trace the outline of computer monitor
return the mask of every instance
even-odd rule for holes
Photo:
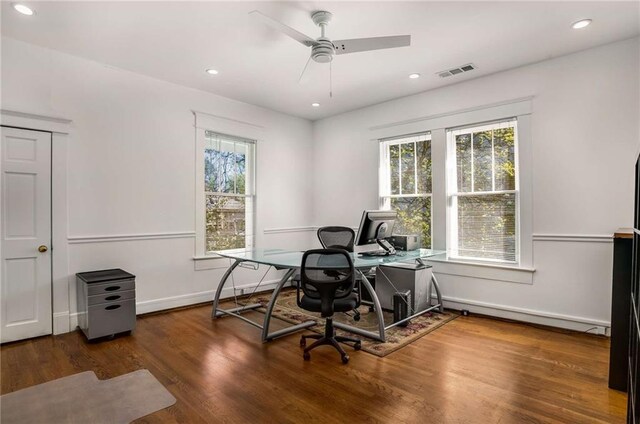
[[[356,238],[355,245],[362,246],[378,243],[386,238],[391,236],[397,215],[397,211],[379,210],[365,210],[362,215],[360,224]]]

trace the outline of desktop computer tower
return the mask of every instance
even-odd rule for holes
[[[386,310],[393,310],[393,299],[395,294],[399,292],[404,293],[411,291],[410,302],[411,310],[409,315],[427,308],[431,305],[431,287],[432,267],[429,265],[423,265],[416,263],[392,263],[378,266],[376,270],[376,283],[375,288],[376,294],[380,301],[382,308]]]
[[[409,251],[419,249],[421,245],[421,239],[420,235],[393,235],[386,239],[394,246],[396,250],[405,251]]]

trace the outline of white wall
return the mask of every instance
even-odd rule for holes
[[[259,145],[256,245],[305,249],[316,244],[313,225],[357,225],[362,209],[377,208],[378,147],[370,127],[534,95],[532,122],[534,178],[533,182],[534,264],[533,284],[510,282],[489,270],[454,270],[435,264],[448,304],[503,316],[574,328],[609,325],[612,245],[607,237],[618,227],[632,225],[633,164],[639,145],[639,39],[629,40],[408,97],[318,121],[310,122],[2,37],[2,108],[74,120],[68,146],[68,270],[70,289],[66,299],[53,301],[58,325],[75,312],[75,272],[119,266],[137,275],[138,313],[209,300],[227,264],[194,262],[195,199],[194,180],[195,134],[191,109],[264,126],[265,138]],[[252,274],[243,269],[236,282],[243,285],[262,275],[262,269]],[[476,278],[459,276],[471,272]],[[197,268],[219,267],[196,272]]]
[[[264,139],[258,143],[256,240],[258,246],[307,248],[313,239],[311,232],[270,233],[269,229],[306,226],[311,220],[310,180],[312,124],[308,121],[111,67],[4,37],[2,41],[2,109],[67,118],[73,121],[68,147],[68,272],[70,285],[68,299],[55,299],[57,326],[75,312],[75,272],[119,266],[137,276],[138,313],[210,299],[228,262],[212,263],[217,269],[195,271],[194,250],[195,212],[195,135],[193,110],[263,126]],[[235,283],[245,283],[251,280],[248,270],[242,270]],[[266,280],[278,277],[273,272]],[[264,268],[255,273],[259,279]],[[125,236],[123,240],[111,236]],[[222,83],[213,79],[212,84]]]
[[[356,226],[363,209],[377,209],[378,145],[372,127],[533,96],[532,130],[533,148],[533,239],[534,265],[533,284],[524,284],[485,278],[481,279],[439,273],[441,285],[450,305],[492,314],[579,329],[609,325],[611,288],[612,244],[608,237],[619,227],[632,227],[633,199],[633,167],[640,143],[639,120],[639,39],[631,39],[453,85],[350,112],[315,122],[313,155],[314,161],[314,223]],[[435,272],[449,270],[444,264],[434,264]]]

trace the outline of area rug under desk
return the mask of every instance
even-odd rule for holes
[[[1,424],[50,423],[129,423],[136,419],[173,405],[177,401],[158,380],[146,368],[106,380],[99,380],[93,371],[79,373],[20,390],[0,396],[0,420]]]
[[[386,342],[381,342],[354,335],[362,340],[362,350],[380,357],[385,356],[401,348],[422,337],[459,316],[459,314],[449,311],[442,313],[427,313],[415,318],[405,327],[394,327],[386,331]],[[318,321],[317,325],[308,330],[318,333],[324,333],[324,321],[319,314],[303,310],[296,305],[296,290],[288,290],[280,293],[273,310],[273,316],[288,322],[296,324],[312,319]],[[350,316],[340,313],[334,315],[334,321],[341,322],[369,331],[377,332],[378,326],[378,321],[375,313],[369,311],[369,306],[363,305],[359,308],[361,315],[360,321],[356,321]],[[258,295],[255,299],[255,303],[261,303],[263,307],[256,310],[264,312],[269,300],[269,293]],[[393,323],[392,312],[382,311],[386,324]],[[351,334],[341,330],[337,330],[337,334]]]

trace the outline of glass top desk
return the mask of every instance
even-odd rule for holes
[[[316,325],[316,321],[308,321],[281,329],[273,332],[269,332],[269,326],[272,314],[278,295],[291,276],[301,267],[302,257],[304,252],[279,249],[267,249],[255,248],[237,252],[215,252],[218,256],[230,258],[233,262],[222,278],[217,288],[213,303],[212,318],[218,318],[225,315],[233,316],[261,329],[263,342]],[[256,309],[263,305],[257,303],[244,305],[229,309],[223,309],[219,307],[220,297],[225,284],[235,268],[242,263],[248,262],[271,266],[277,269],[286,271],[274,290],[267,306],[263,324],[261,325],[241,315],[244,311]],[[427,249],[418,249],[413,251],[399,252],[395,255],[380,257],[372,257],[360,256],[356,253],[351,253],[354,265],[361,278],[362,284],[370,294],[374,313],[376,313],[378,321],[378,332],[367,331],[344,323],[334,322],[334,326],[349,332],[384,342],[386,330],[414,317],[433,310],[443,311],[441,292],[436,279],[432,275],[432,281],[437,297],[437,303],[408,317],[404,320],[385,326],[381,305],[374,289],[362,271],[388,263],[421,261],[423,259],[442,254],[446,252]]]

